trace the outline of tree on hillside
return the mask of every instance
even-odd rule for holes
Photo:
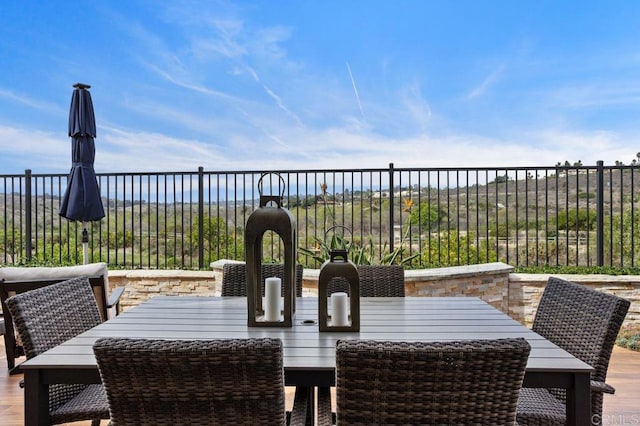
[[[630,208],[626,208],[621,214],[617,214],[605,217],[604,232],[605,241],[611,241],[611,244],[605,244],[605,262],[636,265],[640,263],[640,249],[638,249],[638,241],[640,241],[640,216]]]
[[[412,226],[419,226],[422,231],[431,231],[438,228],[438,225],[442,223],[446,218],[446,213],[440,210],[434,205],[428,202],[421,202],[418,209],[412,208],[409,217],[409,224]]]
[[[471,233],[463,235],[457,231],[441,232],[436,238],[428,239],[422,252],[422,266],[430,268],[433,267],[443,267],[490,262],[494,262],[498,260],[496,250],[490,245],[488,240],[481,240],[478,245],[473,234]]]
[[[583,165],[582,161],[580,160],[577,161],[572,164],[567,160],[565,160],[564,164],[560,162],[556,163],[555,167],[582,167]]]
[[[505,175],[497,175],[495,179],[488,183],[502,183],[514,180],[507,174],[503,174]]]
[[[228,229],[226,222],[223,218],[215,217],[205,217],[203,223],[203,232],[202,237],[204,248],[204,262],[207,263],[223,258],[233,259],[237,257],[235,252],[239,247],[244,248],[243,241],[234,248],[234,240],[237,236],[233,229]],[[197,217],[193,224],[191,233],[189,238],[192,253],[197,253],[199,238],[198,230],[200,225]],[[242,249],[242,253],[236,253],[243,258],[244,254]]]
[[[559,229],[571,231],[575,230],[582,231],[587,231],[595,229],[597,213],[593,210],[588,211],[584,209],[579,210],[575,209],[571,209],[567,211],[560,211],[557,216],[557,224]],[[553,219],[550,223],[554,223]]]

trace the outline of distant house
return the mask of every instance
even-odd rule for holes
[[[389,198],[389,192],[387,191],[381,191],[379,192],[373,192],[372,197],[372,198],[376,199],[381,198]]]

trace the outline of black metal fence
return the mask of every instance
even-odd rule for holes
[[[397,168],[334,170],[278,170],[265,177],[265,191],[276,193],[283,191],[285,204],[296,219],[300,263],[316,268],[323,252],[326,231],[336,224],[351,229],[352,252],[360,263],[394,262],[417,268],[501,261],[515,266],[566,265],[632,267],[638,264],[640,254],[636,248],[636,233],[640,232],[636,176],[640,171],[637,166],[605,166],[600,162],[595,166],[516,167],[504,168]],[[207,171],[202,168],[192,172],[158,173],[98,173],[106,218],[89,224],[90,261],[105,261],[114,267],[207,269],[211,261],[222,258],[244,259],[244,223],[260,201],[257,184],[264,171]],[[24,175],[0,175],[0,264],[42,263],[73,264],[82,261],[81,236],[82,224],[69,222],[56,214],[66,186],[66,174],[37,174],[27,170]],[[282,244],[274,234],[264,238],[265,256],[278,261],[282,256]],[[283,188],[277,174],[285,181]]]

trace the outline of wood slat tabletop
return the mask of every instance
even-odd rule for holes
[[[297,299],[294,326],[289,328],[248,327],[246,298],[195,297],[158,296],[98,326],[26,363],[25,367],[37,362],[39,365],[84,368],[96,366],[91,346],[99,337],[118,337],[176,339],[203,339],[269,337],[283,340],[285,370],[289,368],[306,368],[312,370],[333,370],[335,366],[335,344],[340,339],[365,339],[399,341],[438,341],[522,337],[528,340],[532,348],[527,370],[567,370],[584,371],[589,366],[478,298],[466,297],[419,298],[361,298],[361,328],[359,332],[319,332],[317,322],[317,298],[306,297]]]
[[[286,385],[317,386],[333,386],[335,382],[335,345],[339,339],[363,339],[401,341],[440,341],[524,337],[532,347],[528,361],[524,382],[524,386],[545,387],[562,387],[567,389],[567,425],[587,424],[590,412],[590,377],[591,367],[478,298],[468,297],[361,298],[360,332],[319,332],[317,321],[318,299],[310,297],[297,298],[293,327],[248,327],[247,298],[176,296],[158,296],[22,364],[25,381],[25,425],[39,425],[48,423],[48,385],[55,383],[101,383],[92,347],[95,341],[101,337],[155,338],[162,339],[206,339],[268,337],[281,339],[283,343],[285,379]]]

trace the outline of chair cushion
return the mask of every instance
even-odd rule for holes
[[[517,413],[517,421],[519,425],[566,425],[566,414],[565,405],[551,394],[548,390],[541,388],[522,388],[519,395]]]
[[[108,270],[107,264],[102,262],[83,265],[54,267],[4,267],[0,268],[0,278],[9,281],[20,281],[55,280],[59,279],[61,281],[73,278],[82,277],[95,277],[102,276],[104,283],[102,295],[96,294],[97,301],[103,298],[106,304],[109,299],[109,293]],[[115,309],[111,308],[108,313],[108,317],[111,318],[115,316]]]
[[[76,266],[56,267],[6,267],[0,268],[0,279],[4,279],[8,281],[30,281],[42,279],[58,279],[65,280],[70,278],[83,277],[104,276],[106,281],[107,273],[107,264],[103,262]]]

